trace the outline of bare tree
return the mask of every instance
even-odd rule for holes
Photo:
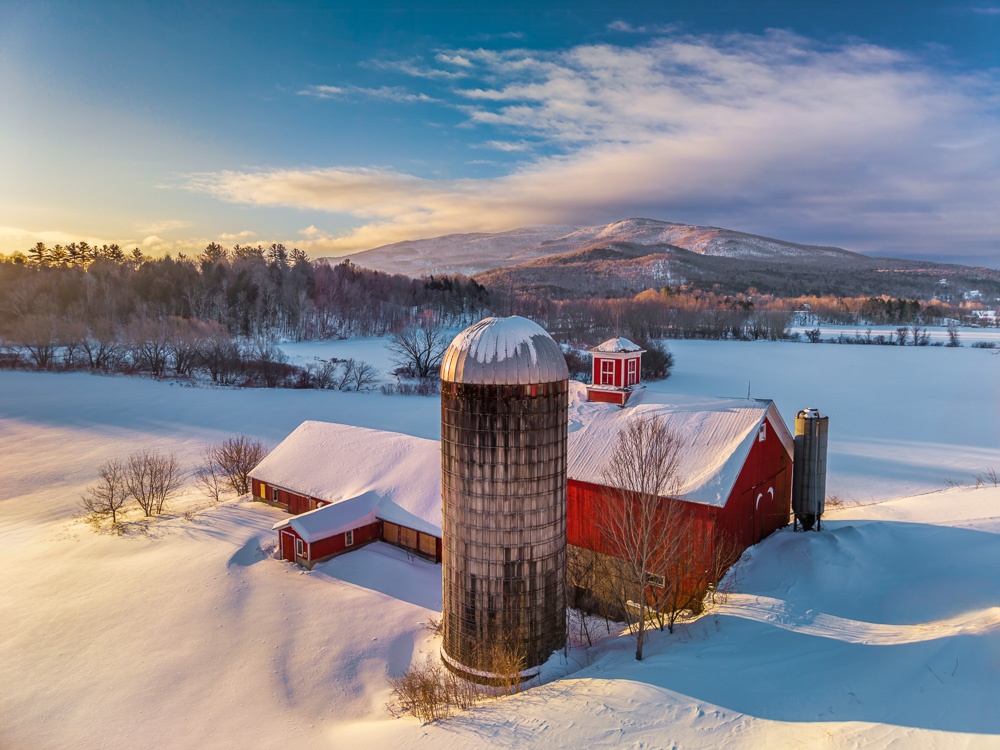
[[[89,487],[81,499],[81,506],[94,518],[111,517],[112,527],[117,526],[117,516],[127,504],[130,498],[125,481],[125,467],[119,459],[112,459],[101,465],[98,470],[99,474],[97,483]]]
[[[218,502],[227,486],[226,478],[216,463],[210,459],[210,455],[211,449],[207,449],[204,455],[204,463],[196,470],[195,475],[197,483],[214,502]]]
[[[160,377],[167,367],[170,350],[171,332],[170,327],[166,321],[154,318],[140,317],[133,320],[129,325],[127,331],[127,338],[133,362],[137,366],[147,370],[155,377]]]
[[[374,366],[367,362],[362,361],[354,362],[354,367],[351,376],[351,385],[353,390],[358,391],[366,391],[371,390],[378,381],[379,372]]]
[[[165,455],[146,450],[131,453],[124,466],[124,481],[128,495],[136,501],[147,517],[161,514],[166,503],[177,491],[183,483],[179,462],[174,454]]]
[[[81,341],[81,346],[87,357],[89,365],[92,369],[103,370],[109,369],[118,361],[121,347],[114,322],[109,318],[100,318],[90,326],[89,334]]]
[[[620,589],[625,596],[635,596],[635,601],[625,608],[631,628],[637,639],[636,659],[641,660],[651,601],[659,598],[651,590],[663,585],[665,574],[662,567],[672,547],[677,545],[679,533],[673,517],[678,503],[672,500],[681,485],[679,471],[682,441],[661,416],[633,418],[618,435],[610,460],[602,472],[603,483],[613,489],[613,502],[602,503],[596,510],[596,523],[609,555],[617,561]]]
[[[949,321],[947,324],[947,328],[948,342],[947,346],[952,347],[959,347],[962,345],[959,337],[958,326],[954,321]]]
[[[213,381],[219,385],[233,385],[238,379],[243,370],[243,355],[238,344],[220,327],[203,342],[200,355],[201,364],[209,373]]]
[[[230,438],[206,449],[200,476],[205,476],[205,472],[213,473],[222,478],[222,482],[226,488],[238,495],[248,494],[251,489],[250,472],[267,456],[267,451],[262,442],[242,434]],[[204,480],[200,480],[204,486]]]
[[[334,383],[337,389],[343,391],[349,389],[352,378],[355,365],[355,361],[352,357],[343,362],[344,368],[340,374],[336,378]]]
[[[391,335],[387,344],[391,361],[399,367],[412,371],[416,377],[426,378],[439,368],[448,344],[442,328],[438,325],[430,322],[425,322],[418,326],[409,327]]]
[[[48,314],[30,314],[24,316],[11,327],[11,339],[18,344],[26,349],[38,369],[48,369],[54,362],[56,352],[61,342],[63,323],[56,316]]]
[[[334,387],[336,380],[335,375],[337,367],[335,363],[329,360],[322,360],[317,363],[311,363],[306,366],[314,387],[320,389],[329,389]]]

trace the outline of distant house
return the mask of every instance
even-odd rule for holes
[[[439,442],[395,433],[309,420],[298,427],[251,472],[253,497],[289,511],[294,516],[275,524],[282,558],[307,567],[374,541],[384,541],[436,562],[441,561],[440,447]]]

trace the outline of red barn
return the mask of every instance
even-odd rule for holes
[[[682,485],[672,498],[663,498],[664,514],[669,510],[676,521],[685,520],[696,530],[697,543],[691,550],[705,570],[711,566],[717,550],[723,544],[739,553],[789,522],[791,494],[793,438],[772,401],[752,399],[711,399],[659,394],[646,392],[634,397],[627,408],[617,409],[599,404],[579,403],[570,423],[581,425],[569,434],[568,495],[568,544],[609,555],[613,550],[594,521],[609,504],[622,502],[618,492],[605,485],[604,469],[610,459],[619,433],[632,418],[660,416],[683,440],[679,469]]]
[[[643,388],[641,384],[641,355],[645,350],[626,338],[616,336],[587,351],[593,355],[591,385],[587,387],[588,400],[592,401],[612,403],[622,407],[626,404],[633,392]]]
[[[294,431],[251,472],[253,496],[290,512],[294,516],[275,525],[282,558],[307,567],[374,541],[383,541],[439,563],[441,559],[440,447],[439,442],[395,433],[307,420]]]

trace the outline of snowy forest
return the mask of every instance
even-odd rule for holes
[[[284,361],[274,342],[389,335],[416,326],[461,327],[486,316],[520,314],[537,321],[564,343],[577,346],[593,345],[608,335],[624,335],[644,345],[663,338],[778,340],[785,338],[796,315],[806,315],[812,323],[917,326],[970,318],[970,311],[935,301],[830,297],[777,298],[751,289],[734,296],[692,287],[651,289],[629,298],[559,300],[484,286],[475,279],[459,275],[421,278],[372,271],[345,261],[335,265],[310,261],[304,252],[275,243],[271,247],[209,244],[198,257],[146,257],[137,249],[128,254],[116,245],[96,247],[81,242],[50,248],[39,242],[27,252],[0,257],[0,366],[45,369],[82,369],[185,376],[201,371],[220,384],[289,385],[308,382]]]

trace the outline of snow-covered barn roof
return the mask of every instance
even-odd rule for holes
[[[627,338],[621,337],[608,339],[608,340],[588,350],[590,353],[622,353],[641,352],[645,351],[639,346]]]
[[[625,408],[613,408],[605,404],[585,402],[580,389],[575,389],[571,406],[568,448],[568,478],[580,481],[605,485],[602,472],[612,455],[619,432],[635,417],[662,416],[668,425],[679,433],[684,442],[678,467],[683,481],[676,496],[690,502],[719,506],[725,504],[757,436],[761,424],[769,415],[773,431],[791,456],[793,449],[792,438],[773,403],[768,400],[695,397],[642,391],[636,393]]]
[[[382,498],[372,491],[362,495],[337,503],[321,507],[280,521],[273,526],[274,530],[289,527],[295,530],[303,540],[310,543],[375,522],[376,518],[376,508]]]
[[[384,431],[326,422],[305,421],[277,446],[251,473],[253,477],[269,485],[328,501],[332,504],[297,517],[316,515],[306,523],[335,524],[341,513],[362,517],[365,502],[373,502],[377,517],[437,536],[441,535],[440,445],[437,441]],[[342,510],[319,513],[338,504],[346,504]]]

